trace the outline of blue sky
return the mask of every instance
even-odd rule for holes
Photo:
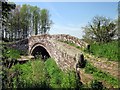
[[[53,34],[71,34],[69,35],[75,36],[79,38],[82,38],[83,32],[84,31],[80,28],[83,27],[89,23],[87,22],[91,22],[92,18],[97,15],[102,16],[108,17],[112,19],[113,19],[117,18],[118,14],[117,7],[118,3],[116,2],[16,2],[16,4],[21,4],[19,5],[25,4],[29,4],[35,6],[37,6],[41,8],[45,8],[48,9],[51,15],[51,19],[54,23],[51,28],[50,32],[48,33]]]

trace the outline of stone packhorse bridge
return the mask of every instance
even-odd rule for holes
[[[14,48],[26,51],[28,55],[31,55],[36,56],[37,54],[41,54],[42,59],[50,57],[54,59],[55,59],[55,60],[58,65],[62,70],[71,69],[75,69],[76,62],[77,62],[81,53],[79,50],[74,47],[71,46],[60,41],[65,41],[74,43],[75,45],[80,47],[82,48],[86,48],[87,45],[88,44],[79,39],[75,37],[68,35],[62,34],[54,35],[50,35],[44,34],[46,35],[38,35],[32,36],[24,40],[19,41],[17,42],[13,45],[12,45]]]
[[[116,62],[109,61],[103,58],[94,57],[93,55],[88,55],[90,54],[85,53],[79,49],[78,49],[75,47],[65,43],[63,42],[71,42],[75,44],[75,45],[80,47],[81,48],[88,48],[88,44],[77,38],[72,36],[63,34],[55,35],[50,35],[44,34],[46,35],[38,35],[32,36],[26,39],[19,41],[14,44],[10,45],[10,46],[15,48],[18,49],[26,51],[27,55],[27,56],[31,56],[31,55],[35,57],[40,54],[41,56],[41,58],[45,59],[49,57],[53,58],[59,67],[63,70],[73,69],[77,71],[77,74],[78,76],[80,72],[80,79],[83,83],[87,83],[87,84],[93,80],[94,80],[93,76],[89,74],[89,75],[85,73],[83,69],[76,69],[76,68],[79,59],[80,62],[81,51],[83,53],[86,60],[99,69],[104,72],[106,72],[118,78],[118,63]],[[111,85],[107,84],[107,82],[106,81],[102,81],[107,88],[112,87]],[[82,62],[82,59],[81,60]]]

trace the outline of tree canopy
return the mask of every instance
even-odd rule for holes
[[[8,20],[10,12],[13,8],[14,10],[16,6],[17,5],[13,3],[9,3],[5,0],[1,1],[0,0],[1,7],[2,5],[1,9],[2,13],[1,14],[1,18],[0,16],[2,26],[1,29],[2,27],[1,34],[1,39],[5,38],[4,37],[4,32],[8,32],[7,31],[6,29],[8,28],[6,28],[8,24]]]
[[[117,24],[109,18],[108,18],[101,16],[95,16],[92,20],[92,22],[87,25],[84,27],[83,26],[84,33],[85,33],[83,37],[85,40],[90,40],[88,41],[92,40],[93,42],[93,40],[97,42],[108,42],[112,40],[114,38],[115,38],[116,33],[117,29]]]
[[[3,40],[12,41],[17,40],[24,39],[32,35],[44,34],[48,33],[48,32],[50,29],[52,22],[52,20],[50,20],[50,15],[48,10],[46,9],[42,9],[36,6],[26,5],[28,4],[23,4],[22,6],[18,5],[16,6],[15,4],[6,2],[2,2],[2,17],[4,28],[2,28],[2,36]]]

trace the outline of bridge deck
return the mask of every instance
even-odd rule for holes
[[[81,50],[78,49],[65,43],[55,40],[51,40],[55,43],[56,43],[57,48],[61,51],[66,53],[71,56],[74,57],[77,55],[81,54],[82,53]]]

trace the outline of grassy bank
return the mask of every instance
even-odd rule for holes
[[[108,60],[119,61],[118,58],[118,41],[113,41],[111,42],[102,44],[96,43],[91,44],[90,47],[91,45],[90,52],[91,54],[95,55],[95,56],[108,58]]]
[[[99,69],[95,67],[91,64],[88,62],[86,64],[85,70],[84,68],[86,74],[87,73],[93,75],[94,79],[100,81],[104,82],[102,81],[104,81],[109,84],[115,88],[118,88],[118,78],[113,77],[113,76],[108,73],[104,72]]]

